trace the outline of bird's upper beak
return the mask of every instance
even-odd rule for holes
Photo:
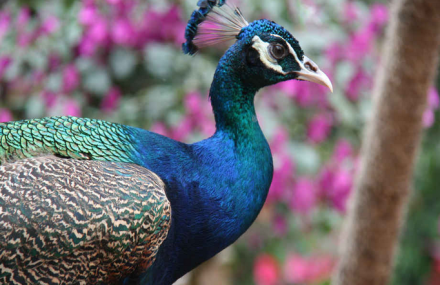
[[[326,74],[320,70],[318,66],[311,60],[307,57],[305,55],[302,63],[301,70],[296,72],[299,75],[297,79],[308,81],[320,84],[329,88],[332,93],[333,91],[332,83]]]

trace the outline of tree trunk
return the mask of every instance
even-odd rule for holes
[[[341,241],[340,258],[333,280],[333,285],[385,285],[389,281],[401,226],[403,222],[407,202],[411,187],[413,170],[422,129],[422,116],[425,109],[428,90],[433,81],[437,67],[440,49],[440,0],[395,0],[392,5],[390,23],[388,27],[382,60],[382,64],[379,68],[373,93],[374,111],[364,134],[361,165],[356,180],[354,192],[351,198],[348,215]]]

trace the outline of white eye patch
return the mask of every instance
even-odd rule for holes
[[[268,68],[269,68],[275,71],[284,75],[288,74],[287,73],[283,71],[282,67],[278,64],[277,60],[272,57],[269,53],[269,43],[265,42],[258,36],[254,36],[252,40],[253,43],[252,47],[258,51],[259,53],[261,62]]]
[[[252,40],[253,44],[252,47],[256,49],[259,53],[261,62],[266,65],[266,67],[271,69],[281,74],[286,75],[287,73],[283,71],[282,67],[278,64],[276,59],[275,59],[269,54],[269,50],[268,48],[270,44],[264,41],[259,37],[258,36],[254,36]],[[281,39],[287,44],[289,51],[289,53],[293,55],[295,59],[295,60],[302,69],[304,69],[304,65],[303,64],[299,59],[296,53],[290,44],[286,41],[280,36],[279,35],[271,34],[271,36],[277,37]]]

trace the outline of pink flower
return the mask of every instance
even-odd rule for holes
[[[349,141],[348,141],[344,139],[341,139],[337,141],[334,151],[332,159],[338,164],[342,163],[344,159],[351,157],[353,154],[353,148]]]
[[[160,122],[157,122],[153,124],[150,130],[151,130],[151,132],[157,133],[164,136],[169,136],[169,132],[168,129],[164,123]]]
[[[428,107],[431,109],[435,110],[439,108],[439,95],[437,90],[435,87],[431,87],[428,93]]]
[[[423,127],[428,128],[429,128],[434,124],[435,120],[434,110],[428,109],[423,113],[422,121],[423,123]]]
[[[331,116],[327,114],[318,114],[313,117],[308,124],[307,133],[308,140],[312,143],[319,143],[323,142],[327,138],[330,133],[332,125],[333,124]]]
[[[296,254],[291,254],[287,259],[284,268],[284,276],[285,280],[289,283],[296,284],[305,284],[316,283],[321,282],[329,278],[334,264],[333,260],[329,257],[325,256],[317,257],[310,257],[306,258]]]
[[[344,55],[344,46],[338,43],[333,43],[328,46],[325,51],[325,56],[330,62],[332,66],[338,61],[342,59]]]
[[[116,44],[127,45],[127,46],[135,43],[135,39],[136,35],[134,29],[131,24],[129,20],[124,18],[121,18],[116,21],[113,26],[112,34],[112,38],[113,40]]]
[[[358,19],[359,12],[354,2],[353,1],[345,2],[343,14],[344,18],[345,21],[350,24],[354,22],[354,21]]]
[[[329,194],[331,199],[334,207],[342,213],[345,213],[346,209],[346,203],[352,188],[353,184],[353,173],[348,172],[347,170],[341,169],[335,173],[333,180],[333,187],[330,189],[334,190]]]
[[[41,94],[43,101],[44,99],[45,105],[48,109],[54,107],[56,103],[57,99],[57,95],[55,93],[48,91],[43,91]]]
[[[10,64],[11,64],[12,60],[11,58],[7,56],[2,56],[4,57],[0,57],[0,79],[1,79],[6,71],[6,70]]]
[[[378,3],[377,3],[372,6],[370,10],[371,12],[371,23],[373,23],[378,29],[382,27],[388,20],[388,9],[386,5]]]
[[[279,278],[278,268],[278,264],[275,258],[268,254],[264,254],[259,256],[258,256],[254,263],[253,273],[254,277],[254,280],[257,285],[275,285]]]
[[[173,127],[171,139],[172,138],[178,141],[182,141],[186,139],[187,137],[191,132],[193,128],[193,126],[191,118],[189,116],[185,116],[175,128],[174,129]]]
[[[40,28],[41,33],[49,35],[56,31],[59,27],[59,20],[57,17],[53,16],[48,16],[43,22]]]
[[[313,207],[316,203],[316,193],[317,195],[316,187],[314,183],[311,179],[306,178],[302,177],[304,178],[299,178],[293,190],[293,194],[292,199],[290,205],[293,211],[303,214],[308,214]]]
[[[439,95],[437,90],[435,87],[431,87],[428,93],[428,100],[426,109],[423,115],[423,125],[426,129],[427,128],[431,127],[434,123],[435,119],[434,110],[438,109],[439,107]]]
[[[115,110],[119,103],[119,101],[121,97],[121,91],[116,87],[112,87],[106,95],[101,104],[101,110],[105,111],[106,112],[110,112],[114,110]]]
[[[23,29],[25,25],[27,25],[28,22],[30,17],[30,10],[28,7],[24,7],[20,9],[17,19],[17,25],[19,29]]]
[[[347,96],[350,100],[355,101],[358,99],[361,94],[361,90],[366,87],[371,87],[372,81],[371,77],[365,73],[363,69],[359,67],[357,71],[350,81],[347,88],[346,93]]]
[[[64,115],[69,116],[81,117],[81,110],[78,104],[75,100],[71,99],[67,99],[65,103],[64,104]]]
[[[292,180],[294,176],[295,172],[295,166],[292,160],[285,152],[280,152],[276,154],[275,161],[276,163],[273,176],[272,183],[270,187],[267,199],[267,203],[271,203],[275,201],[279,201],[279,200],[284,198],[287,190],[292,188]]]
[[[286,218],[280,215],[277,215],[274,220],[273,225],[275,234],[280,237],[282,237],[286,235],[288,230],[288,226],[287,223]]]
[[[0,108],[0,123],[4,122],[8,122],[13,120],[12,115],[10,111],[6,109]]]
[[[87,4],[89,5],[83,5],[80,10],[78,17],[79,18],[79,22],[84,25],[91,25],[98,16],[97,10],[95,6],[91,4]]]
[[[332,169],[328,166],[323,168],[320,175],[319,181],[320,191],[320,195],[322,195],[329,200],[333,207],[341,213],[345,213],[347,200],[349,197],[353,184],[354,173],[355,173],[354,169],[350,170],[345,169],[342,167],[337,167]]]
[[[96,18],[95,18],[90,27],[88,31],[88,37],[94,42],[98,44],[104,44],[108,37],[108,30],[107,23],[104,18],[98,17]]]
[[[80,82],[80,75],[77,69],[74,64],[69,64],[64,68],[63,73],[63,92],[67,93],[71,92],[77,88]]]

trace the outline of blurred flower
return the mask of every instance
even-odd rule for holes
[[[278,264],[275,258],[267,253],[262,255],[258,256],[254,263],[254,267],[253,271],[254,275],[254,280],[257,285],[276,285],[279,277],[278,268]]]
[[[2,56],[4,57],[0,57],[0,79],[1,79],[6,71],[7,67],[11,64],[12,60],[11,58],[7,56]]]
[[[349,82],[348,86],[347,87],[346,94],[349,99],[353,101],[357,100],[361,94],[361,90],[366,87],[371,87],[367,89],[370,90],[372,85],[372,80],[371,76],[367,75],[365,71],[362,68],[358,67],[357,71]]]
[[[339,164],[343,162],[343,160],[352,156],[353,154],[353,148],[349,141],[348,141],[344,139],[341,139],[336,142],[333,155],[332,160]]]
[[[89,4],[82,5],[78,16],[79,20],[80,23],[84,25],[91,25],[96,17],[98,16],[96,7],[91,3],[87,3]]]
[[[59,27],[59,19],[55,16],[48,16],[43,22],[40,28],[40,32],[44,35],[49,35],[56,31]]]
[[[64,68],[63,73],[63,93],[64,91],[67,95],[68,94],[77,88],[80,82],[80,75],[77,69],[74,64],[69,64]]]
[[[47,108],[51,108],[55,106],[57,100],[57,96],[55,93],[48,91],[43,91],[41,94],[42,98],[44,101],[45,105]]]
[[[435,120],[434,110],[437,110],[439,107],[439,95],[437,90],[435,87],[431,87],[429,91],[428,90],[428,95],[427,106],[425,111],[423,115],[423,127],[428,128],[432,126]]]
[[[274,231],[276,235],[282,237],[286,235],[288,231],[288,225],[285,217],[281,215],[277,215],[274,220],[273,225]]]
[[[313,284],[324,280],[329,278],[334,264],[332,258],[326,256],[314,257],[308,257],[308,258],[295,254],[291,254],[287,259],[284,268],[284,276],[285,280],[289,283],[300,284]]]
[[[80,107],[76,101],[72,99],[67,99],[64,104],[64,115],[69,116],[81,117],[81,111]]]
[[[349,24],[353,23],[354,21],[358,19],[359,12],[356,5],[354,1],[349,1],[344,3],[344,10],[343,14],[344,16],[344,20]]]
[[[160,122],[155,122],[150,129],[150,131],[156,133],[160,134],[164,136],[169,136],[169,132],[167,127],[166,127],[164,123]]]
[[[22,7],[19,12],[18,14],[17,21],[17,26],[19,29],[23,29],[27,24],[29,20],[30,16],[30,9],[27,7]]]
[[[13,120],[12,115],[10,111],[6,109],[0,108],[0,123],[5,122],[11,121]]]
[[[386,5],[380,3],[376,3],[372,5],[370,12],[371,17],[370,21],[371,29],[375,32],[377,32],[387,23],[388,19],[388,9]]]
[[[125,18],[120,18],[114,23],[112,31],[112,37],[113,41],[117,44],[124,45],[128,46],[134,44],[134,42],[136,35],[134,31],[134,29],[131,25],[129,19]]]
[[[101,110],[108,112],[114,111],[117,107],[119,103],[119,101],[122,95],[121,92],[118,87],[112,87],[106,95],[101,103]]]
[[[330,133],[331,128],[333,123],[330,115],[321,113],[316,115],[312,118],[308,124],[307,131],[307,136],[309,141],[313,143],[320,143],[326,139]]]
[[[317,193],[314,181],[308,178],[301,177],[303,178],[299,178],[293,190],[293,194],[292,199],[290,205],[293,211],[303,214],[308,214],[313,207],[315,206],[316,202],[316,195]]]

